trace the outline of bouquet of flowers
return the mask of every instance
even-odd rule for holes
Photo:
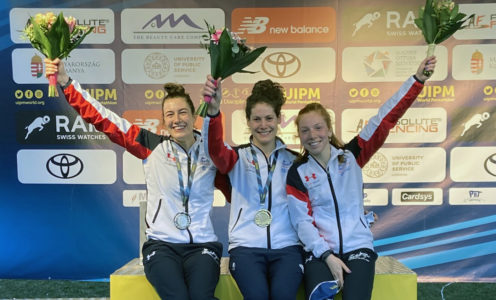
[[[25,28],[24,27],[22,38],[29,40],[32,46],[43,54],[48,58],[52,60],[58,58],[62,59],[68,57],[71,51],[76,48],[93,29],[92,27],[77,25],[75,17],[64,17],[62,11],[58,16],[48,11],[46,14],[39,13],[29,19]],[[49,88],[48,97],[54,97],[58,96],[56,87],[57,79],[57,74],[49,76]]]
[[[208,35],[204,35],[203,37],[206,43],[203,45],[210,55],[211,69],[211,75],[215,78],[220,78],[224,79],[237,72],[246,73],[254,73],[254,72],[242,70],[253,62],[265,51],[266,47],[261,47],[253,49],[245,45],[246,40],[242,39],[234,32],[230,31],[226,28],[218,29],[206,23],[208,30]],[[206,117],[208,104],[212,98],[208,96],[204,96],[204,101],[199,107],[196,114],[202,117]]]
[[[421,31],[428,46],[427,57],[433,56],[436,45],[446,40],[458,30],[464,28],[463,23],[474,16],[472,15],[466,18],[466,14],[459,12],[458,4],[456,4],[450,0],[426,0],[425,6],[419,9],[419,17],[415,19],[415,23]],[[425,76],[430,76],[432,72],[425,71]]]

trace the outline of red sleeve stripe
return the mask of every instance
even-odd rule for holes
[[[106,134],[110,140],[126,148],[132,154],[142,159],[146,158],[152,151],[135,141],[140,131],[139,127],[120,117],[110,110],[105,108],[101,103],[96,100],[75,81],[64,92],[69,103],[80,115],[85,121],[94,125],[97,130]]]
[[[286,185],[286,189],[287,193],[288,196],[292,196],[297,199],[305,203],[306,203],[307,209],[307,214],[310,216],[314,215],[312,209],[308,194],[304,192],[303,192],[296,188],[290,185]]]
[[[208,149],[209,155],[219,171],[223,174],[227,174],[234,166],[238,159],[238,155],[235,150],[229,148],[224,144],[223,137],[222,119],[220,113],[217,117],[209,118],[208,129]]]
[[[373,155],[384,143],[388,136],[391,129],[395,126],[397,121],[401,118],[406,111],[413,103],[423,88],[423,84],[417,81],[412,77],[401,87],[399,91],[380,108],[378,114],[370,119],[367,125],[360,133],[358,137],[358,144],[361,149],[360,154],[356,159],[361,168],[366,164]]]

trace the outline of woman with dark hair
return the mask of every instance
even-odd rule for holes
[[[421,63],[415,75],[411,76],[391,98],[380,107],[377,115],[371,118],[359,134],[345,145],[333,134],[329,112],[319,103],[307,104],[299,113],[295,122],[304,152],[290,168],[287,178],[287,192],[292,222],[306,251],[304,280],[307,298],[311,300],[333,299],[334,295],[343,287],[342,300],[371,299],[375,271],[375,263],[377,256],[373,247],[373,237],[368,223],[364,216],[362,168],[372,156],[384,143],[391,129],[415,100],[429,77],[423,71],[433,71],[436,63],[435,57],[430,57]]]
[[[222,244],[217,241],[210,215],[213,201],[214,185],[217,169],[204,151],[201,134],[194,129],[194,106],[189,95],[181,85],[170,83],[164,85],[166,95],[162,102],[163,121],[169,135],[158,135],[131,123],[106,108],[82,89],[78,82],[70,78],[65,71],[63,62],[57,60],[46,60],[46,75],[58,73],[58,83],[62,88],[68,103],[82,116],[85,121],[94,125],[96,129],[104,133],[114,142],[124,147],[127,151],[143,161],[147,193],[146,230],[147,240],[142,247],[144,269],[147,278],[162,299],[213,299],[220,272],[219,265],[222,252]]]
[[[302,249],[295,231],[290,222],[285,187],[286,175],[297,153],[288,150],[281,139],[277,136],[278,126],[281,120],[281,107],[286,101],[282,86],[269,80],[258,81],[246,101],[245,113],[247,124],[251,132],[249,143],[233,147],[224,144],[220,112],[221,95],[220,78],[215,86],[212,76],[208,76],[203,91],[203,95],[214,96],[208,107],[208,116],[204,119],[203,132],[209,138],[205,140],[209,155],[221,173],[228,174],[232,188],[229,228],[230,271],[243,295],[245,300],[284,299],[295,299],[302,276]]]

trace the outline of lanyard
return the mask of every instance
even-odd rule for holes
[[[192,158],[191,168],[189,173],[188,180],[186,188],[184,186],[183,177],[181,169],[181,165],[179,159],[178,153],[176,147],[172,144],[172,148],[175,159],[178,176],[180,189],[183,205],[185,208],[189,198],[192,184],[197,165],[199,150],[200,146],[197,146]]]
[[[260,202],[261,206],[263,206],[265,202],[266,195],[268,190],[268,186],[270,186],[272,180],[272,176],[274,172],[276,166],[278,155],[278,151],[275,152],[274,157],[272,164],[268,165],[269,172],[268,173],[265,185],[266,186],[262,187],[262,182],[261,177],[260,168],[255,150],[254,150],[253,146],[250,147],[251,151],[251,155],[252,154],[255,165],[256,175],[257,175],[258,189],[260,198]]]

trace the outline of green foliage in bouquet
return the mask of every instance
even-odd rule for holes
[[[24,30],[24,34],[31,43],[34,48],[38,50],[48,58],[54,60],[52,59],[58,58],[62,59],[68,57],[71,51],[80,45],[86,36],[92,32],[93,27],[82,26],[76,25],[76,20],[72,17],[64,18],[62,11],[57,17],[52,13],[42,14],[38,14],[34,17],[30,18],[26,27]]]
[[[45,14],[37,13],[34,17],[30,17],[24,30],[21,38],[29,40],[32,46],[48,58],[52,60],[57,58],[62,59],[68,57],[71,51],[78,47],[85,37],[92,32],[93,27],[76,25],[76,19],[73,17],[64,17],[62,12],[57,16],[51,12]],[[48,97],[57,97],[58,95],[56,88],[57,74],[48,75],[49,84]]]
[[[235,33],[226,28],[222,29],[215,29],[215,27],[206,23],[208,30],[208,35],[203,36],[205,43],[203,46],[208,52],[210,56],[211,74],[215,79],[220,78],[224,79],[235,73],[256,73],[243,69],[252,63],[265,51],[266,47],[261,47],[254,49],[250,48],[245,44],[246,40],[242,39]],[[205,96],[204,100],[199,107],[196,114],[202,117],[206,116],[207,112],[207,103],[211,101],[210,97]]]
[[[449,38],[458,30],[464,28],[463,24],[469,19],[473,17],[473,15],[466,18],[466,14],[459,12],[459,6],[450,0],[426,0],[425,6],[419,9],[419,17],[415,19],[415,23],[422,31],[425,41],[429,46],[427,56],[432,56],[434,53],[435,45],[439,44]]]

